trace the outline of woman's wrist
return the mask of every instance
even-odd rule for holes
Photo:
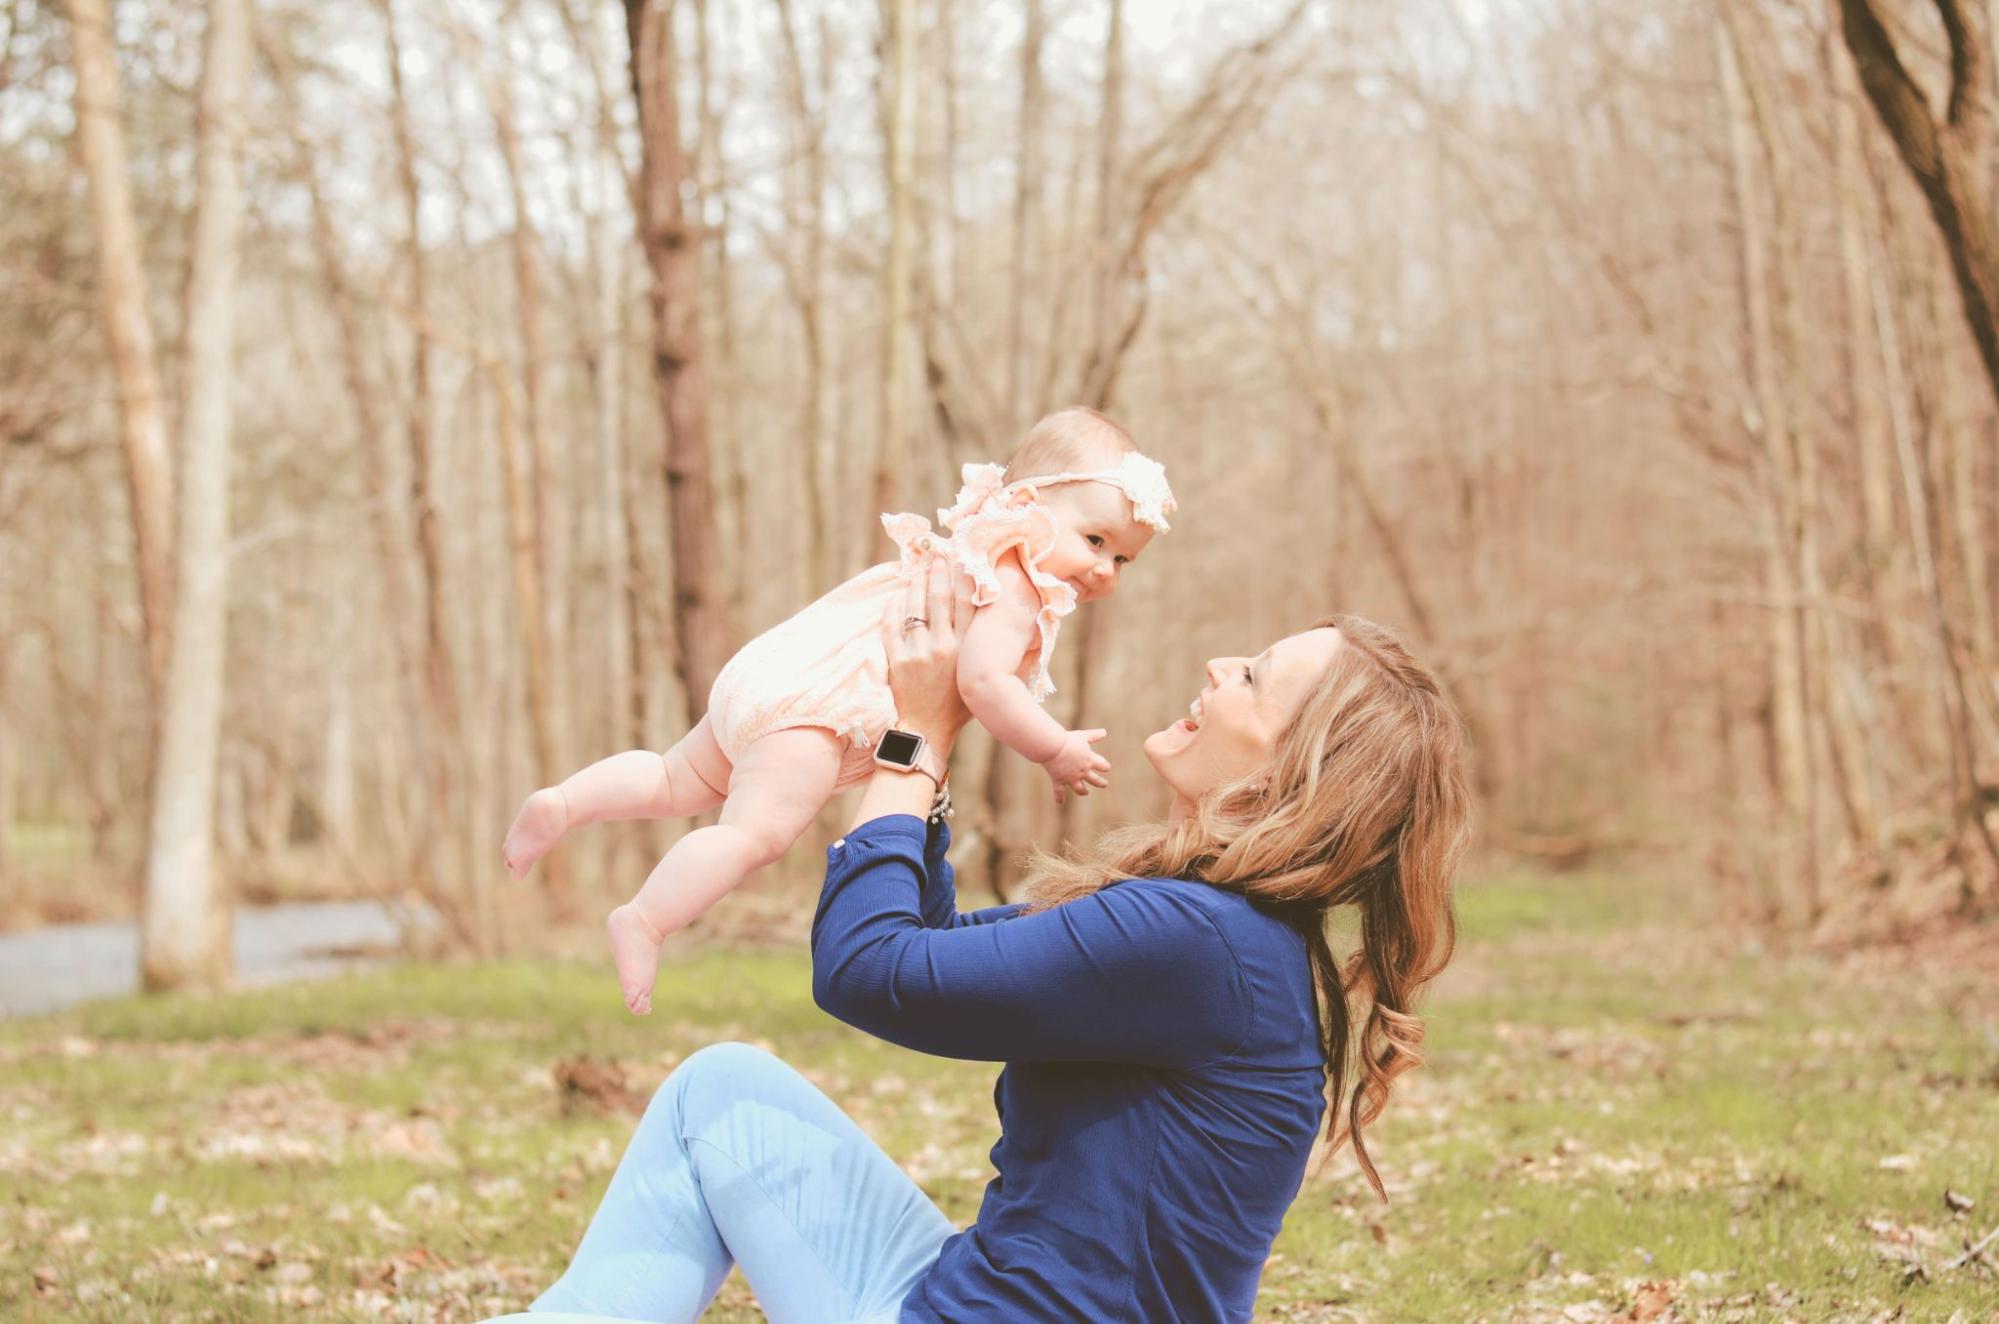
[[[960,728],[944,723],[898,719],[898,728],[923,738],[939,769],[947,770]]]
[[[941,789],[930,776],[920,771],[899,769],[878,765],[866,784],[850,831],[877,818],[900,814],[922,818],[927,817]]]

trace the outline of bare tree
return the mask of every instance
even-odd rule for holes
[[[804,359],[804,386],[798,410],[798,446],[803,479],[806,524],[807,584],[814,594],[831,583],[827,502],[826,346],[822,312],[825,295],[825,208],[827,180],[825,82],[820,82],[816,100],[809,91],[793,0],[776,0],[783,62],[783,93],[787,110],[787,129],[792,160],[785,174],[787,194],[787,226],[795,240],[788,244],[783,263],[786,289],[797,315]],[[821,59],[825,58],[831,33],[820,30]]]
[[[123,443],[150,682],[156,695],[164,684],[172,610],[173,478],[166,413],[148,308],[148,287],[133,210],[123,132],[119,123],[120,92],[107,0],[72,0],[70,8],[75,76],[76,137],[91,186],[101,304],[118,381]]]
[[[1924,93],[1909,70],[1875,0],[1839,0],[1844,34],[1868,97],[1925,197],[1947,247],[1968,322],[1995,394],[1999,394],[1999,232],[1994,231],[1989,166],[1984,157],[1989,144],[1992,59],[1985,15],[1964,0],[1933,0],[1949,43],[1949,88],[1944,118],[1936,120]]]
[[[479,66],[506,175],[513,222],[509,238],[516,283],[515,306],[519,342],[520,426],[526,442],[528,495],[527,564],[539,616],[537,627],[526,632],[536,655],[528,673],[536,680],[529,697],[537,741],[538,775],[550,785],[566,773],[568,713],[566,602],[568,598],[569,533],[564,493],[568,477],[556,464],[544,410],[543,280],[540,241],[529,207],[527,179],[508,61],[496,69],[481,59]],[[549,885],[559,893],[566,889],[564,856],[559,853],[550,860]],[[520,10],[516,0],[502,20],[501,44]],[[469,37],[461,37],[469,55],[478,60]]]
[[[210,0],[198,108],[195,208],[191,226],[187,313],[187,361],[176,547],[177,591],[162,709],[146,865],[141,958],[143,982],[150,988],[220,984],[230,975],[229,914],[214,873],[214,810],[223,678],[226,658],[233,311],[242,202],[239,167],[249,55],[246,0]]]
[[[395,0],[375,0],[384,23],[385,57],[391,93],[390,112],[408,280],[407,302],[410,313],[410,389],[405,418],[409,483],[407,502],[415,552],[418,613],[423,644],[422,684],[427,698],[427,722],[421,736],[426,769],[435,792],[454,786],[448,768],[463,746],[459,688],[445,612],[446,591],[443,531],[433,470],[432,440],[435,409],[431,374],[430,271],[421,228],[423,193],[403,71],[403,57]],[[450,806],[441,803],[434,809],[442,821],[451,822]],[[441,856],[432,867],[441,874],[447,868]],[[432,838],[441,845],[451,834],[439,833]]]
[[[662,0],[625,0],[631,81],[638,110],[641,152],[637,225],[651,275],[653,375],[667,437],[666,474],[671,532],[675,664],[689,724],[699,720],[717,672],[730,652],[720,590],[706,376],[703,367],[699,289],[699,235],[684,213],[685,159],[675,87],[678,64],[671,6]]]
[[[1027,399],[1027,307],[1034,295],[1034,273],[1038,271],[1043,143],[1044,95],[1042,65],[1046,26],[1043,0],[1026,0],[1025,26],[1022,42],[1015,185],[1013,199],[1013,250],[1009,279],[1006,396],[1014,428],[1025,426],[1033,406]]]
[[[298,104],[297,75],[292,52],[260,26],[255,43],[271,71],[295,148],[294,170],[308,197],[311,239],[334,328],[343,384],[353,412],[353,433],[368,459],[369,511],[382,622],[388,634],[403,733],[414,741],[421,762],[422,734],[427,724],[423,708],[421,647],[413,631],[410,537],[394,485],[397,464],[375,383],[368,368],[369,344],[350,278],[348,257],[320,175],[323,146],[311,140]],[[329,716],[328,779],[337,751],[352,765],[350,698],[344,669],[336,692],[344,704]],[[427,760],[424,790],[439,815],[450,802],[447,771],[441,760]],[[329,786],[319,797],[330,809],[343,803]],[[351,785],[340,791],[351,800]],[[343,668],[351,659],[341,654]]]
[[[916,118],[916,17],[914,0],[882,0],[888,50],[892,59],[891,94],[885,122],[884,181],[889,202],[890,236],[884,272],[883,323],[878,413],[880,433],[877,443],[874,488],[875,508],[885,511],[898,509],[897,481],[906,461],[906,415],[908,391],[908,327],[911,309],[911,276],[914,221],[914,169]]]

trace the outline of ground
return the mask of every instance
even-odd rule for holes
[[[1999,1320],[1999,1244],[1957,1263],[1999,1218],[1999,935],[1986,932],[1913,950],[1837,957],[1761,950],[1658,889],[1619,878],[1510,875],[1465,887],[1461,952],[1429,1004],[1429,1057],[1369,1136],[1392,1200],[1377,1203],[1343,1154],[1306,1183],[1266,1269],[1256,1318],[1271,1321],[1605,1320]],[[667,968],[649,1021],[626,1016],[608,968],[564,963],[416,966],[233,996],[117,1001],[0,1028],[0,1320],[62,1320],[471,1320],[526,1304],[570,1251],[634,1120],[626,1108],[701,1044],[732,1037],[771,1046],[839,1100],[961,1224],[974,1213],[995,1128],[989,1095],[994,1066],[925,1059],[849,1032],[812,1007],[805,954],[706,950]],[[710,1319],[760,1320],[738,1278]]]

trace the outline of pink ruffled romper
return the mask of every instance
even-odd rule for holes
[[[1074,587],[1039,568],[1058,535],[1053,519],[1041,502],[1009,503],[1001,465],[965,465],[964,484],[953,507],[939,511],[939,522],[950,536],[935,534],[929,521],[915,514],[883,514],[883,526],[900,551],[899,559],[869,568],[745,645],[721,670],[709,696],[708,719],[723,752],[735,762],[754,741],[777,730],[806,726],[832,729],[848,745],[838,784],[843,788],[866,778],[873,768],[873,746],[896,719],[880,631],[889,599],[902,596],[910,574],[939,553],[972,582],[974,605],[985,606],[999,596],[998,564],[1015,551],[1040,597],[1038,644],[1024,658],[1019,675],[1038,703],[1054,692],[1048,666],[1062,619],[1077,606]]]

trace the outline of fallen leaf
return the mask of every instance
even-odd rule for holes
[[[1977,1201],[1952,1189],[1946,1188],[1943,1194],[1943,1202],[1948,1210],[1957,1213],[1966,1213],[1975,1207]]]
[[[646,1102],[644,1096],[629,1087],[624,1066],[614,1060],[602,1061],[585,1056],[557,1060],[552,1069],[564,1116],[581,1112],[643,1112]]]
[[[1629,1318],[1632,1324],[1647,1324],[1662,1315],[1673,1303],[1676,1298],[1676,1290],[1670,1282],[1645,1282],[1636,1290]]]
[[[1912,1169],[1916,1164],[1914,1156],[1906,1154],[1899,1154],[1884,1157],[1880,1160],[1878,1165],[1882,1170],[1905,1171]]]

